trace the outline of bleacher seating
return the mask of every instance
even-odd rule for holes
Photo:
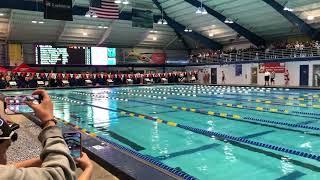
[[[135,84],[142,84],[165,83],[194,82],[197,77],[197,72],[172,72],[168,73],[140,74],[141,73],[133,74],[110,74],[102,73],[98,75],[94,74],[80,74],[56,73],[50,72],[52,73],[41,73],[41,77],[39,73],[0,73],[0,76],[6,77],[6,80],[0,80],[0,89],[9,88],[26,88],[49,87],[86,86],[99,86],[112,85]],[[189,77],[193,77],[192,79],[188,79]]]

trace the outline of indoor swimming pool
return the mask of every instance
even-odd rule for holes
[[[54,112],[55,116],[89,131],[95,133],[99,136],[130,148],[174,168],[180,169],[195,177],[202,179],[294,179],[316,180],[320,178],[320,91],[299,89],[244,87],[214,86],[192,85],[170,85],[166,86],[144,86],[109,88],[61,89],[48,91],[55,106]],[[5,92],[5,94],[28,93],[32,91],[20,91],[18,92]]]

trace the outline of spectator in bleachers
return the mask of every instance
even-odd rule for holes
[[[203,63],[204,61],[215,62],[222,64],[224,63],[220,61],[247,60],[245,59],[254,60],[260,60],[260,57],[271,58],[276,59],[274,58],[287,57],[299,57],[314,56],[314,52],[309,49],[312,49],[317,52],[317,56],[320,56],[320,49],[318,41],[307,41],[303,42],[297,41],[292,43],[285,41],[277,41],[266,47],[263,46],[259,47],[251,47],[243,49],[238,49],[232,48],[228,50],[220,51],[222,50],[202,50],[202,52],[198,52],[194,54],[191,54],[189,60],[196,63]],[[285,50],[285,53],[278,52],[274,52],[275,49],[279,51]]]
[[[76,79],[74,74],[72,74],[70,75],[69,84],[71,86],[76,86]]]
[[[114,82],[119,85],[127,83],[126,79],[132,79],[134,84],[143,84],[145,78],[148,78],[155,83],[159,83],[166,82],[170,83],[189,82],[191,81],[191,76],[198,80],[198,74],[195,72],[182,72],[143,74],[138,73],[122,74],[119,71],[117,74],[97,73],[88,73],[90,72],[80,74],[72,73],[55,73],[52,71],[49,73],[43,73],[45,72],[37,73],[20,73],[4,74],[0,74],[0,88],[11,88],[8,83],[11,81],[15,81],[18,88],[36,88],[39,86],[57,87],[70,86],[86,86],[85,80],[91,80],[93,85],[107,85],[107,81]],[[42,81],[44,82],[38,85],[38,81]],[[65,83],[62,81],[67,81],[70,83]],[[163,77],[167,80],[162,80]]]
[[[6,81],[4,77],[2,76],[0,80],[0,89],[5,89],[9,86]]]
[[[63,85],[62,79],[63,81],[62,73],[58,73],[56,77],[56,84],[58,87],[62,87]]]
[[[28,79],[28,84],[29,88],[37,88],[38,86],[36,76],[32,76],[28,77],[29,81]]]
[[[55,73],[52,71],[51,71],[48,76],[49,86],[52,87],[56,87],[57,86],[56,81],[56,73]]]

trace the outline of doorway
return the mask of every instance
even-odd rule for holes
[[[211,68],[211,84],[217,84],[217,68]]]
[[[318,87],[320,86],[320,65],[313,65],[313,86]]]
[[[308,84],[309,80],[309,65],[300,65],[300,86],[308,86],[309,82]]]

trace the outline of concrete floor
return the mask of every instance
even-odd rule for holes
[[[37,138],[39,133],[41,132],[41,128],[36,125],[25,117],[21,115],[13,115],[7,116],[9,115],[4,114],[3,105],[0,101],[0,114],[1,118],[20,124],[20,128],[16,131],[18,135],[18,140],[12,144],[7,153],[8,163],[12,163],[14,162],[26,160],[31,158],[38,157],[42,148],[40,143]],[[94,170],[92,180],[117,180],[117,178],[97,164],[93,162],[94,166]],[[77,172],[78,176],[82,171],[78,167]]]

